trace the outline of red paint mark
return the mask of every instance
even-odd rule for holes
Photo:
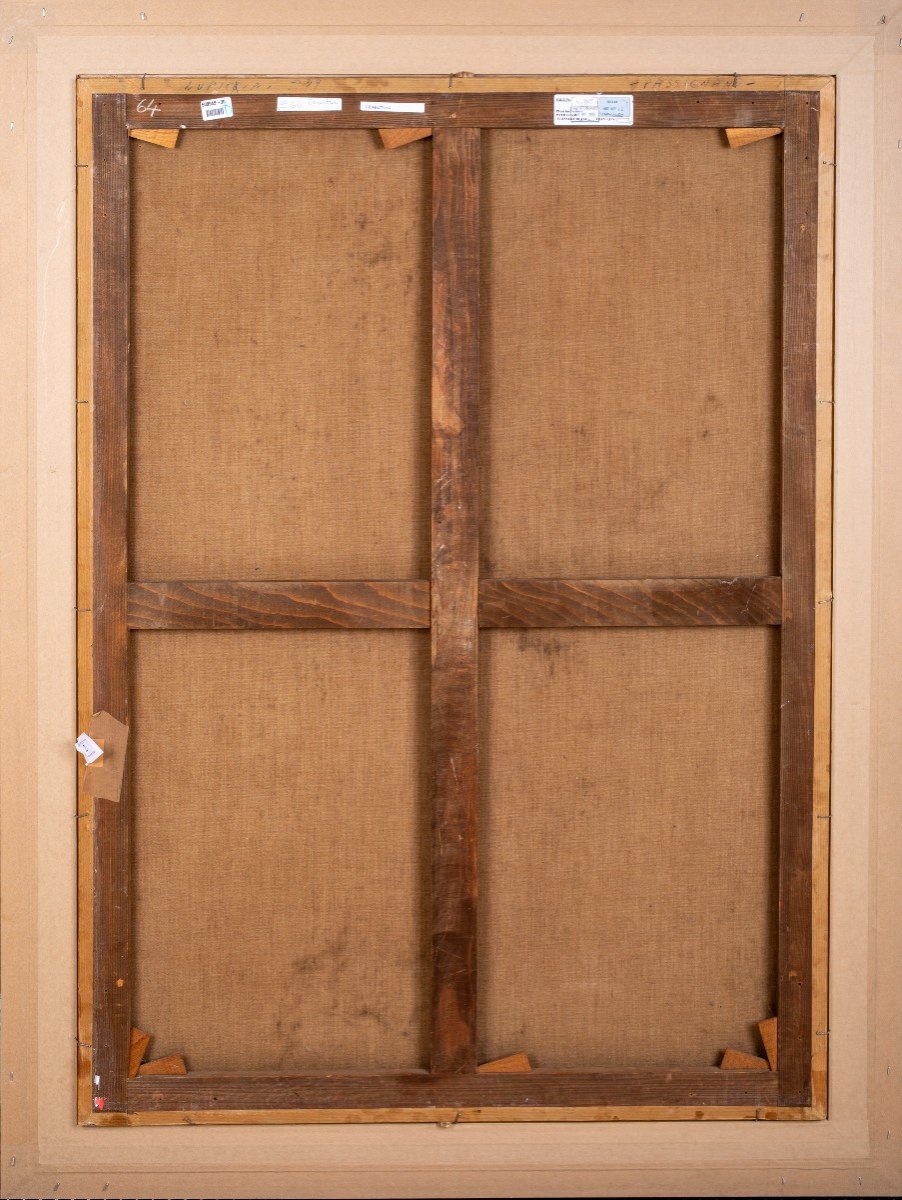
[[[96,1097],[95,1100],[95,1107],[99,1110],[103,1110],[105,1106],[105,1097]]]

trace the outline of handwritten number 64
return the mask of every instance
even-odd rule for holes
[[[155,99],[145,98],[138,102],[136,109],[137,112],[145,112],[151,117],[155,116],[160,110],[160,106]]]

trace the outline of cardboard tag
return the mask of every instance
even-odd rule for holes
[[[107,711],[93,714],[87,737],[96,745],[95,738],[103,742],[103,759],[99,762],[95,761],[87,766],[84,773],[83,790],[86,795],[118,802],[122,787],[128,738],[128,727],[114,718]]]

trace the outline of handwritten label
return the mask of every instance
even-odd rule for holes
[[[86,764],[91,764],[103,755],[103,749],[86,733],[82,733],[76,740],[75,745],[77,750],[83,757]]]
[[[360,110],[366,112],[413,113],[425,113],[425,102],[401,102],[379,101],[360,101]]]
[[[554,125],[559,126],[631,126],[633,122],[633,95],[595,94],[554,94]]]
[[[277,101],[277,112],[303,112],[342,111],[342,99],[337,97],[278,96]]]
[[[156,99],[144,97],[136,104],[136,112],[145,113],[152,118],[160,111],[160,106]]]
[[[231,97],[222,97],[224,98],[206,100],[200,102],[201,113],[204,121],[228,118],[233,117],[233,109]]]

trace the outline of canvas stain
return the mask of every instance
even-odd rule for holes
[[[386,245],[382,247],[367,258],[367,266],[374,266],[391,261],[393,257],[392,248]]]
[[[292,968],[299,974],[314,973],[323,969],[342,970],[346,964],[347,954],[347,943],[344,937],[340,937],[330,945],[319,951],[305,955],[292,961]]]
[[[556,636],[548,636],[546,631],[540,631],[522,630],[519,635],[517,643],[518,649],[522,652],[532,651],[540,653],[545,661],[549,676],[554,678],[557,666],[557,660],[567,649],[566,644]]]
[[[379,1025],[388,1029],[388,1024],[385,1018],[378,1012],[366,1005],[364,1005],[356,1011],[354,1015],[356,1018],[364,1020],[369,1019],[374,1021]]]

